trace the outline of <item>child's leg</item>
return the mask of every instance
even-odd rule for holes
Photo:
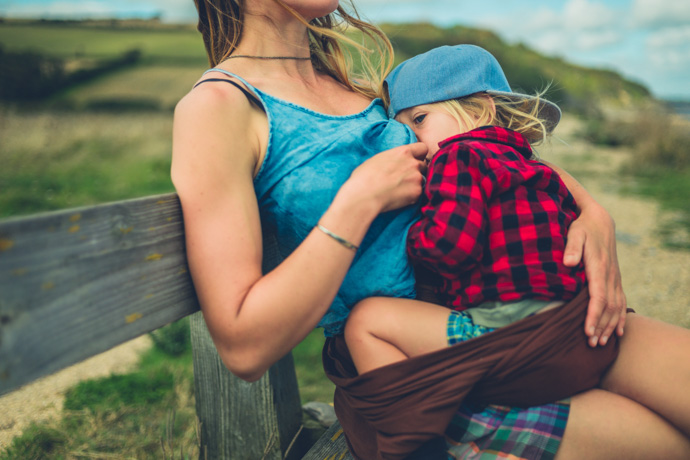
[[[360,374],[411,357],[448,347],[446,329],[450,310],[440,306],[415,300],[383,297],[372,297],[362,301],[354,307],[348,318],[345,329],[345,338],[352,358]]]

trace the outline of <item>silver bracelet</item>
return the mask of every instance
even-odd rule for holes
[[[358,251],[358,246],[350,242],[336,234],[324,227],[320,224],[317,224],[316,227],[317,228],[330,237],[346,248],[351,250]]]

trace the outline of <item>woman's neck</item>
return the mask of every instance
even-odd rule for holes
[[[272,56],[276,55],[285,56],[309,56],[309,40],[307,28],[300,20],[282,8],[275,6],[265,11],[261,8],[262,2],[257,2],[253,8],[248,7],[244,17],[244,22],[241,42],[237,48],[237,52],[241,51],[245,54]],[[251,5],[255,2],[247,2]]]
[[[258,12],[246,12],[242,35],[242,39],[232,55],[264,57],[309,57],[310,53],[308,32],[306,26],[287,12],[278,15],[272,10],[273,15],[265,14]],[[285,76],[314,82],[316,78],[316,72],[310,60],[293,60],[289,59],[273,60],[263,60],[247,58],[243,58],[233,62],[233,66],[238,65],[249,71],[256,69],[265,78]]]
[[[331,77],[317,71],[310,60],[295,60],[283,59],[269,60],[246,58],[238,58],[225,61],[218,66],[241,76],[253,86],[274,96],[321,113],[336,115],[347,115],[363,110],[370,102],[367,98],[353,92]],[[279,56],[302,57],[309,56],[309,36],[307,28],[303,23],[282,8],[267,8],[268,12],[261,11],[260,5],[266,2],[251,2],[246,4],[258,5],[245,14],[242,38],[232,55],[274,57]]]

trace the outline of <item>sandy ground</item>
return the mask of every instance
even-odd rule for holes
[[[544,147],[540,152],[542,158],[563,166],[577,177],[602,205],[610,211],[616,221],[618,241],[618,253],[628,304],[640,313],[690,328],[690,252],[665,249],[657,236],[658,226],[661,221],[674,217],[661,211],[656,203],[636,196],[619,194],[620,180],[615,171],[628,157],[626,152],[592,147],[576,138],[577,121],[566,116],[557,133],[563,142],[553,141],[551,147]],[[135,364],[139,353],[151,345],[148,336],[144,336],[81,363],[51,375],[0,398],[0,450],[31,421],[43,420],[59,415],[65,390],[80,380],[128,371]]]
[[[656,202],[636,195],[620,193],[622,180],[617,173],[621,164],[629,160],[629,153],[624,150],[615,150],[593,147],[577,138],[578,122],[566,115],[557,133],[565,143],[553,139],[551,148],[545,148],[540,154],[542,158],[562,166],[574,175],[587,189],[612,215],[616,223],[618,256],[621,269],[623,284],[629,306],[642,314],[685,327],[690,327],[690,252],[665,248],[658,234],[660,223],[674,219],[674,213],[662,211]]]

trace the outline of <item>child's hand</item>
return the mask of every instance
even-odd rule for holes
[[[367,160],[355,170],[341,191],[369,200],[377,207],[378,212],[383,212],[407,206],[416,202],[421,194],[423,183],[427,170],[427,164],[425,160],[427,148],[423,143],[414,143],[393,148],[380,153]]]
[[[586,208],[581,210],[580,216],[570,226],[563,262],[567,266],[576,266],[583,258],[590,297],[587,316],[585,322],[585,332],[589,338],[589,346],[605,345],[615,330],[618,335],[622,337],[626,318],[626,299],[622,288],[620,271],[617,259],[615,236],[615,224],[608,213],[594,201]]]

